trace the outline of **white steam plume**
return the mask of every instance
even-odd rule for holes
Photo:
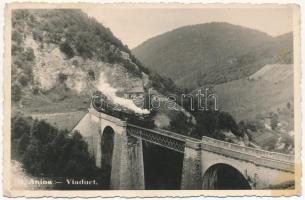
[[[171,121],[169,117],[164,113],[158,113],[154,118],[155,125],[159,128],[165,128],[169,126],[170,125],[170,121]]]
[[[148,114],[149,112],[150,111],[146,109],[142,109],[136,106],[132,100],[123,98],[116,96],[117,89],[113,87],[107,82],[107,78],[103,72],[100,75],[99,79],[98,88],[104,95],[114,103],[129,109],[137,113],[144,114]]]

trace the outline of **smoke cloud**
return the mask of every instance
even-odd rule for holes
[[[155,124],[158,128],[165,128],[169,126],[170,124],[170,119],[166,114],[162,113],[158,113],[154,118]]]
[[[98,89],[110,100],[114,103],[129,109],[137,113],[143,114],[147,114],[150,113],[149,110],[145,109],[142,109],[136,106],[132,100],[119,97],[116,95],[117,89],[113,87],[109,84],[107,80],[107,76],[102,72],[100,75],[98,85]]]

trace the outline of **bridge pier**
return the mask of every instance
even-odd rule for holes
[[[144,169],[143,158],[142,143],[141,139],[136,138],[127,136],[126,131],[126,124],[121,132],[116,132],[114,140],[114,147],[112,163],[111,182],[110,189],[121,190],[138,190],[145,189],[144,174]]]
[[[128,136],[127,140],[127,144],[128,158],[127,157],[128,165],[128,170],[130,174],[129,178],[131,181],[129,185],[130,188],[138,190],[142,190],[145,189],[144,167],[142,140],[134,137]]]
[[[182,174],[181,187],[182,190],[192,189],[193,190],[197,189],[201,189],[202,185],[201,162],[201,143],[199,142],[195,143],[192,141],[187,139],[185,145],[184,157],[183,164]]]

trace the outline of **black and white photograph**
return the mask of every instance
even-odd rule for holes
[[[63,4],[15,3],[6,5],[5,18],[5,124],[4,145],[5,186],[8,196],[24,195],[37,192],[42,196],[46,192],[58,191],[74,197],[74,192],[87,191],[100,195],[105,191],[113,191],[112,195],[119,196],[115,191],[139,191],[148,192],[185,191],[193,190],[202,195],[208,192],[216,196],[222,193],[238,191],[237,196],[253,190],[271,196],[299,194],[301,169],[300,150],[301,123],[300,118],[300,58],[299,7],[293,4],[269,5],[235,4],[219,5],[191,4],[94,4],[87,3]]]

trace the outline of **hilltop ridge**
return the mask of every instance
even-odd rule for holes
[[[285,64],[292,63],[293,45],[292,40],[293,36],[291,32],[277,37],[272,37],[265,33],[252,29],[230,24],[223,22],[211,22],[213,23],[200,24],[181,27],[157,36],[147,40],[132,50],[135,55],[146,67],[172,79],[178,86],[188,88],[194,89],[201,86],[219,84],[249,76],[259,70],[266,64],[280,63]]]

